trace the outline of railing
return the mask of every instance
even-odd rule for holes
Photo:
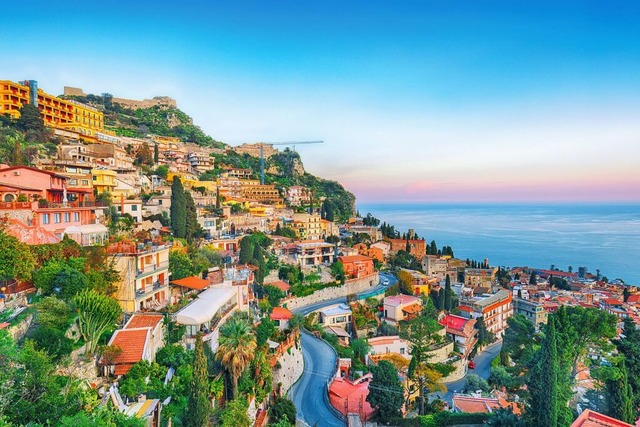
[[[144,286],[146,287],[140,289],[136,289],[136,298],[138,298],[146,296],[152,294],[156,291],[160,289],[169,285],[169,281],[166,278],[164,282],[160,282],[158,281],[154,282],[152,286]]]
[[[52,209],[67,208],[81,208],[102,207],[106,207],[108,203],[102,202],[69,202],[65,203],[51,202],[38,202],[38,209],[49,209],[54,208]]]
[[[147,274],[155,272],[158,270],[167,268],[169,264],[168,261],[164,261],[157,264],[147,265],[146,265],[144,269],[139,269],[138,268],[136,277],[138,278]]]

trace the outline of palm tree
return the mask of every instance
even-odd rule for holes
[[[237,385],[239,377],[245,369],[249,366],[255,355],[255,351],[257,346],[255,336],[247,322],[241,318],[233,316],[228,322],[221,326],[220,331],[219,346],[216,352],[216,357],[230,373],[232,377],[232,397],[235,398],[237,394]]]

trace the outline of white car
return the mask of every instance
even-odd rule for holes
[[[384,279],[381,281],[383,285],[388,285],[390,283],[388,279]]]

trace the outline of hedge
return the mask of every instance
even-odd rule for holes
[[[454,413],[445,411],[409,419],[407,418],[394,418],[389,420],[390,425],[401,427],[441,427],[465,424],[484,424],[489,418],[490,414],[484,413]]]

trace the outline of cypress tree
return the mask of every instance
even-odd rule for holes
[[[157,142],[154,147],[154,155],[153,159],[155,164],[158,164],[159,160],[159,148]]]
[[[201,335],[199,333],[196,338],[194,363],[193,368],[193,375],[189,394],[188,409],[185,415],[185,425],[188,427],[195,427],[210,426],[211,405],[209,401],[208,372],[208,362],[204,351],[204,347]]]
[[[445,290],[441,288],[438,295],[438,309],[440,310],[444,310],[445,308],[445,301],[446,299]]]
[[[555,318],[550,316],[545,337],[542,342],[542,346],[538,351],[534,360],[534,364],[529,373],[529,378],[527,387],[530,392],[528,413],[527,414],[532,424],[541,427],[557,427],[559,419],[558,412],[558,406],[566,403],[559,400],[559,364],[557,348],[557,342]]]
[[[244,236],[240,242],[239,263],[242,264],[248,264],[253,259],[254,249],[254,244],[253,239],[249,236]]]
[[[180,178],[176,176],[174,176],[172,184],[171,202],[170,213],[171,225],[174,236],[180,238],[186,238],[186,202],[185,193]]]
[[[451,311],[452,307],[452,299],[451,280],[449,275],[447,273],[445,281],[445,288],[444,293],[445,291],[444,300],[444,309],[447,311]]]
[[[633,392],[628,381],[628,376],[625,364],[623,359],[619,368],[620,374],[620,378],[616,379],[611,379],[606,382],[606,387],[609,397],[610,416],[633,425],[635,421],[635,413],[633,401]]]
[[[197,220],[197,212],[194,200],[189,192],[185,192],[185,236],[188,241],[192,241],[196,237],[200,236],[202,233],[202,228]]]

